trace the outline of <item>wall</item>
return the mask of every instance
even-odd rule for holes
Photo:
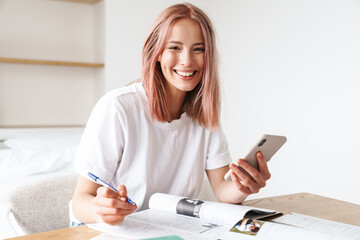
[[[288,136],[288,142],[269,163],[272,176],[265,189],[250,198],[306,191],[360,204],[360,194],[356,193],[360,186],[358,178],[360,163],[358,153],[360,116],[358,112],[360,99],[360,67],[360,2],[353,0],[307,0],[297,1],[275,0],[223,0],[197,0],[192,2],[207,12],[213,22],[217,32],[223,99],[222,121],[233,159],[240,157],[261,133],[282,134]],[[141,49],[154,19],[164,8],[179,1],[144,0],[130,1],[106,0],[95,5],[91,5],[54,1],[24,0],[0,0],[0,56],[11,57],[40,57],[45,59],[81,61],[105,60],[105,68],[99,71],[93,69],[49,66],[8,64],[0,63],[0,123],[49,123],[73,124],[85,122],[96,99],[104,92],[123,85],[140,77]]]
[[[103,2],[95,5],[56,1],[26,0],[0,0],[0,57],[81,62],[88,62],[103,61],[103,50],[101,46],[102,41],[99,36],[103,36],[103,26],[94,24],[103,18]],[[81,125],[85,123],[94,104],[103,90],[103,77],[102,70],[90,68],[0,63],[0,126],[47,125]]]
[[[269,164],[272,176],[265,189],[250,198],[307,191],[360,204],[360,194],[356,193],[360,186],[358,175],[360,164],[358,153],[360,116],[358,112],[360,81],[360,1],[314,0],[297,1],[275,0],[240,1],[236,0],[218,1],[191,1],[208,13],[216,28],[220,58],[220,71],[223,88],[223,127],[228,139],[230,149],[234,159],[240,157],[261,133],[282,134],[288,136],[288,142],[276,155]],[[135,1],[126,3],[113,0],[107,0],[105,4],[106,20],[106,49],[107,74],[106,91],[140,77],[141,49],[153,20],[162,9],[179,1]]]
[[[219,47],[222,57],[221,73],[224,80],[225,107],[224,115],[224,126],[233,156],[240,156],[249,145],[249,141],[264,132],[287,135],[289,141],[269,165],[273,176],[267,187],[260,195],[268,195],[305,191],[354,202],[360,204],[360,194],[356,193],[360,186],[358,178],[360,164],[357,152],[359,148],[360,116],[358,109],[360,84],[360,26],[360,1],[311,1],[245,1],[233,2],[231,9],[226,5],[219,5],[216,12],[224,18],[216,18],[216,24],[220,41]],[[235,22],[235,27],[231,28],[224,27]]]

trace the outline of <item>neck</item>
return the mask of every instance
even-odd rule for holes
[[[170,111],[171,119],[172,120],[179,119],[181,115],[183,112],[183,102],[186,94],[187,93],[182,91],[170,92],[172,91],[167,91],[168,107]]]

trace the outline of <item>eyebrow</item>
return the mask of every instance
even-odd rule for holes
[[[183,45],[183,43],[179,41],[170,41],[166,43],[169,44],[179,44]],[[195,43],[194,46],[202,45],[206,45],[205,44],[204,42],[198,42],[200,43]]]

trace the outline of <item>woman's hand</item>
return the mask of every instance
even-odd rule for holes
[[[114,192],[114,191],[107,187],[99,187],[97,190],[97,195],[93,198],[92,203],[94,205],[96,213],[98,217],[98,221],[104,222],[113,225],[119,224],[123,222],[125,217],[129,215],[134,212],[137,208],[137,206],[127,202],[127,190],[124,185],[120,185],[117,189],[118,193]]]
[[[271,175],[268,169],[268,167],[263,155],[261,152],[257,152],[256,156],[258,160],[259,166],[259,171],[253,167],[246,161],[242,159],[238,159],[237,163],[241,168],[245,170],[246,174],[238,168],[235,164],[231,163],[229,168],[232,170],[231,175],[232,182],[233,182],[238,190],[243,193],[249,195],[254,193],[258,193],[261,188],[265,187],[267,179],[270,179]]]

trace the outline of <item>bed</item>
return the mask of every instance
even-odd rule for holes
[[[73,165],[75,152],[84,128],[39,128],[19,129],[0,128],[0,239],[19,236],[31,233],[50,230],[63,227],[67,227],[68,211],[68,202],[74,190],[76,181],[76,175]]]

